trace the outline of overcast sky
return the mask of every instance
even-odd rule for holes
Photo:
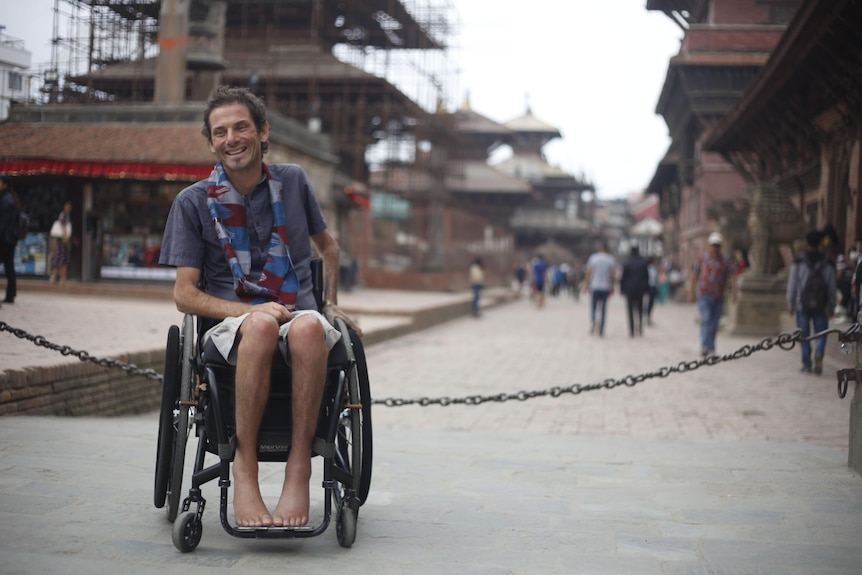
[[[646,188],[670,141],[665,123],[654,111],[665,77],[669,58],[678,52],[682,31],[662,13],[646,11],[646,0],[533,0],[527,2],[512,0],[449,0],[457,11],[450,51],[458,73],[448,90],[456,108],[468,96],[473,110],[501,124],[524,114],[528,102],[535,116],[559,129],[563,137],[548,144],[544,150],[549,162],[574,175],[585,174],[597,187],[599,198],[619,198]],[[25,47],[33,53],[34,68],[50,62],[53,0],[0,0],[0,24],[7,35],[25,40]]]

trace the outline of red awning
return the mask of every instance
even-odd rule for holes
[[[98,162],[53,160],[0,160],[0,173],[11,176],[59,175],[66,176],[98,178],[182,181],[195,181],[207,178],[212,170],[212,165],[165,164],[161,163]]]

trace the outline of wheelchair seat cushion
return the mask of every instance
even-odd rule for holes
[[[200,356],[203,364],[223,368],[234,367],[235,363],[231,364],[222,355],[211,338],[204,338],[201,348]],[[329,368],[346,368],[348,363],[348,356],[344,338],[340,338],[329,351],[327,363]],[[282,338],[278,341],[277,351],[273,357],[273,369],[283,369],[290,366],[290,359],[286,339]],[[351,331],[351,341],[358,339],[358,335]]]
[[[242,323],[249,314],[244,314],[237,317],[229,317],[210,328],[204,335],[204,339],[207,343],[211,341],[223,359],[232,365],[236,365],[236,336]],[[286,338],[293,321],[298,317],[311,314],[320,322],[324,329],[327,349],[331,350],[341,337],[340,332],[331,325],[322,314],[313,310],[298,310],[293,312],[293,319],[281,325],[279,331],[282,342]]]

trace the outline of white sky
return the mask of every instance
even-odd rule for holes
[[[558,128],[563,136],[544,147],[548,161],[574,175],[583,174],[595,184],[600,198],[619,198],[646,188],[670,142],[664,120],[654,112],[671,57],[678,52],[682,31],[663,13],[646,11],[646,0],[481,0],[449,0],[458,12],[450,57],[458,64],[456,86],[449,89],[460,105],[468,93],[472,110],[501,123],[523,115],[528,101],[535,117]],[[25,47],[33,53],[33,68],[42,68],[50,61],[54,0],[0,0],[0,24],[9,36],[25,40]]]

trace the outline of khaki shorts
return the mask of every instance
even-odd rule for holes
[[[235,365],[237,352],[236,339],[240,326],[249,314],[247,313],[240,316],[227,318],[208,330],[204,337],[204,341],[210,338],[224,359],[231,365]],[[300,316],[312,314],[319,320],[324,329],[327,349],[331,350],[341,337],[341,333],[330,324],[322,314],[313,310],[300,310],[292,312],[292,320],[280,325],[279,334],[282,340],[286,340],[290,327],[295,319]]]

